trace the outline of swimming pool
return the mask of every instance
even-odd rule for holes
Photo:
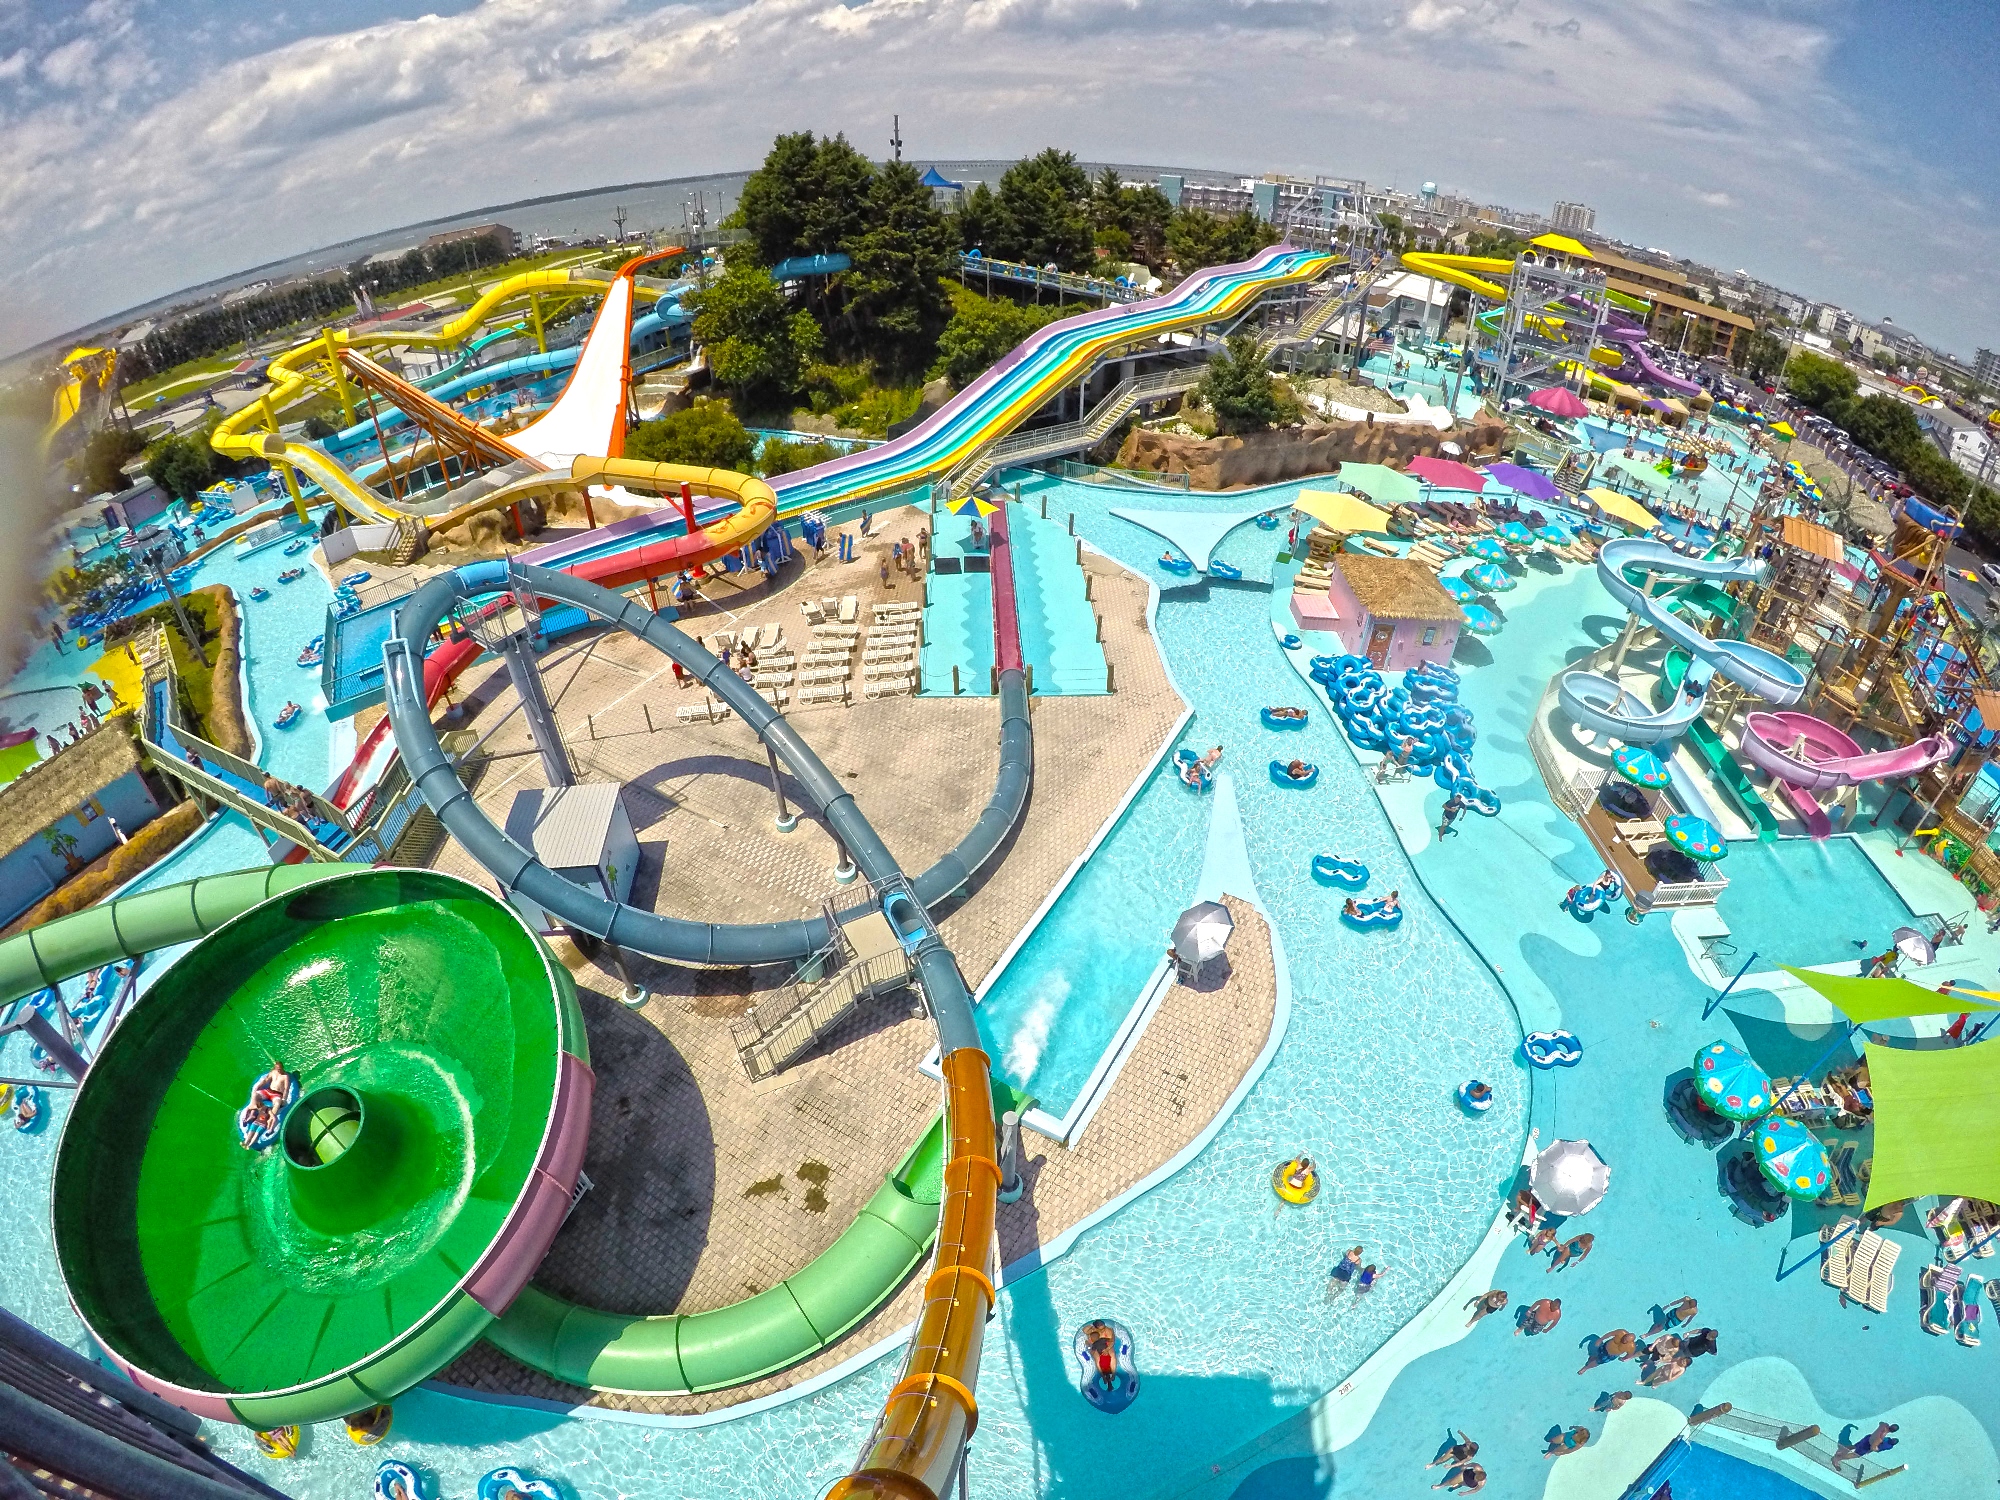
[[[1887,947],[1890,931],[1911,921],[1914,915],[1851,836],[1837,836],[1818,842],[1803,838],[1732,842],[1721,870],[1730,883],[1720,898],[1719,911],[1731,930],[1729,941],[1738,952],[1728,967],[1739,965],[1754,951],[1764,955],[1760,968],[1779,962],[1808,966],[1852,960]]]
[[[1668,1500],[1669,1488],[1673,1500],[1820,1500],[1820,1491],[1812,1490],[1777,1471],[1702,1442],[1677,1441],[1675,1448],[1664,1454],[1633,1493],[1633,1500]]]

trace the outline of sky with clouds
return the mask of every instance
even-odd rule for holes
[[[1030,0],[179,0],[0,0],[0,260],[12,283],[0,306],[0,354],[200,281],[372,231],[524,197],[751,166],[780,129],[842,130],[873,155],[884,150],[892,111],[915,159],[1014,156],[1056,143],[1087,158],[1355,176],[1412,187],[1427,179],[1483,200],[1544,209],[1559,197],[1593,203],[1602,232],[1752,273],[1872,319],[1887,316],[1959,354],[2000,343],[1993,81],[2000,76],[2000,5],[1990,0]]]

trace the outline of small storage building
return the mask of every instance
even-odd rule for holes
[[[1466,617],[1426,564],[1404,558],[1341,553],[1334,561],[1327,596],[1334,615],[1332,628],[1350,654],[1362,655],[1383,672],[1406,670],[1421,663],[1449,663]]]
[[[516,795],[505,823],[506,834],[560,876],[601,897],[622,902],[628,900],[638,861],[638,843],[616,782],[592,782],[569,787],[526,789]],[[545,934],[561,930],[561,921],[518,892],[509,892],[508,900],[531,926]]]

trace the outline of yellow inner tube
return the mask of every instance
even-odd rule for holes
[[[1272,1173],[1272,1187],[1275,1194],[1285,1202],[1301,1205],[1311,1202],[1319,1191],[1319,1177],[1316,1169],[1307,1167],[1302,1185],[1294,1186],[1289,1179],[1300,1164],[1300,1159],[1295,1158],[1277,1166]]]

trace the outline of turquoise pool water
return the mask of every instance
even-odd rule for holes
[[[980,999],[975,1017],[997,1074],[1034,1094],[1044,1110],[1060,1119],[1071,1108],[1164,954],[1175,917],[1189,904],[1202,863],[1209,802],[1186,789],[1166,759]]]
[[[1730,883],[1718,903],[1738,955],[1725,966],[1735,969],[1755,951],[1763,955],[1759,967],[1778,961],[1799,965],[1819,965],[1857,959],[1865,952],[1882,952],[1894,928],[1912,921],[1911,911],[1852,838],[1837,836],[1818,843],[1802,838],[1765,843],[1733,841],[1721,870]]]
[[[1085,593],[1085,579],[1077,560],[1077,543],[1058,522],[1043,519],[1027,505],[1013,505],[1008,512],[1019,630],[1024,661],[1033,668],[1036,695],[1102,694],[1106,691],[1107,669],[1103,650],[1096,638],[1096,615]]]
[[[1701,1442],[1685,1445],[1677,1457],[1662,1467],[1657,1483],[1649,1482],[1634,1500],[1667,1500],[1663,1484],[1671,1487],[1672,1500],[1818,1500],[1818,1493],[1776,1471]]]
[[[969,696],[990,696],[995,658],[992,617],[992,582],[990,572],[929,573],[921,655],[921,696],[953,696],[955,668],[958,672],[957,693]],[[971,518],[940,511],[933,519],[933,557],[964,561],[967,557],[986,558],[970,545]]]

